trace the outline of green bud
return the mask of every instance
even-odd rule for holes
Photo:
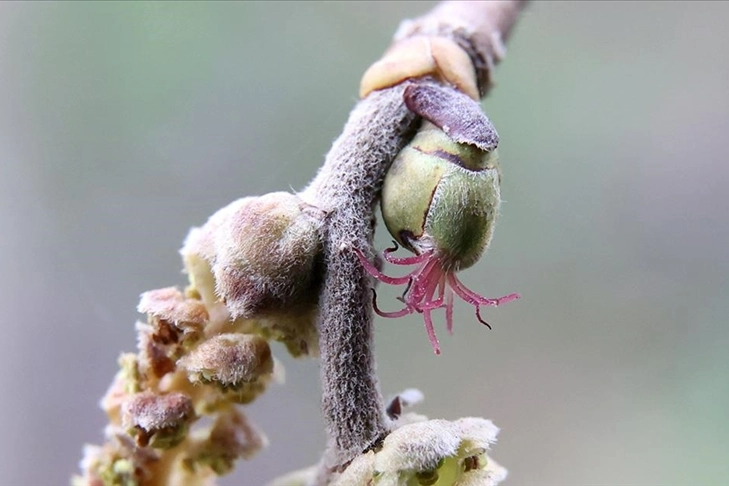
[[[433,250],[445,267],[457,270],[468,268],[476,262],[490,242],[500,203],[500,176],[496,150],[484,151],[475,146],[455,142],[434,125],[427,122],[410,143],[398,154],[385,179],[382,192],[382,210],[384,221],[391,235],[402,245],[418,254]]]

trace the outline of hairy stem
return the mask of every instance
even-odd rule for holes
[[[358,104],[351,114],[342,134],[332,147],[317,177],[301,196],[328,213],[324,246],[326,273],[320,301],[321,313],[319,323],[321,374],[323,389],[322,406],[329,436],[333,443],[327,461],[332,468],[347,463],[387,434],[387,421],[375,371],[370,277],[359,262],[354,249],[370,254],[373,231],[373,210],[385,172],[393,159],[413,134],[419,119],[403,105],[403,86],[374,93]]]
[[[388,433],[388,422],[375,371],[370,278],[358,260],[354,248],[372,256],[371,244],[374,227],[374,210],[383,178],[393,159],[412,137],[421,119],[405,108],[403,101],[404,84],[373,92],[355,106],[341,136],[334,143],[321,170],[311,184],[300,196],[329,214],[323,236],[326,270],[320,301],[319,329],[323,412],[330,440],[329,449],[323,465],[328,471],[339,471],[355,457],[373,446]],[[481,94],[485,95],[491,83],[491,69],[504,55],[503,44],[525,2],[516,0],[491,2],[444,2],[422,17],[402,23],[395,40],[417,35],[438,35],[453,39],[467,51],[475,67]]]

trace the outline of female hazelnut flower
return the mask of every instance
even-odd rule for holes
[[[393,318],[401,317],[416,312],[423,314],[426,330],[435,354],[441,353],[431,313],[436,309],[445,308],[448,333],[453,334],[453,294],[474,306],[477,319],[491,330],[491,326],[481,317],[480,306],[497,306],[520,298],[519,294],[515,293],[496,298],[486,298],[468,289],[457,277],[454,269],[446,267],[442,257],[432,250],[412,257],[399,258],[389,255],[396,248],[388,248],[383,253],[385,260],[396,265],[405,265],[418,264],[417,268],[405,276],[399,277],[391,277],[383,274],[356,249],[356,252],[365,269],[378,280],[384,283],[394,285],[407,285],[404,295],[400,299],[406,304],[402,310],[390,312],[383,311],[377,306],[376,298],[372,299],[375,312],[382,317]]]
[[[402,297],[405,307],[398,311],[384,312],[374,303],[375,312],[380,316],[394,318],[417,312],[423,314],[427,333],[435,353],[440,354],[439,344],[435,334],[432,313],[436,309],[445,308],[447,331],[452,334],[454,294],[474,306],[477,320],[490,328],[481,315],[481,306],[496,306],[519,298],[518,293],[496,298],[486,298],[468,289],[457,277],[455,273],[476,263],[490,243],[500,204],[500,175],[497,152],[498,137],[488,118],[481,111],[475,112],[469,104],[462,110],[445,110],[442,106],[455,97],[451,105],[459,103],[476,103],[465,96],[442,91],[430,91],[426,88],[408,88],[405,94],[408,107],[432,122],[426,121],[409,145],[398,154],[384,180],[381,205],[384,222],[397,242],[395,248],[384,250],[384,260],[395,265],[418,265],[413,271],[403,277],[391,277],[383,274],[357,249],[357,254],[364,268],[378,280],[386,284],[407,286]],[[399,243],[416,255],[399,259],[391,255]],[[458,113],[465,113],[471,118],[469,123],[458,118]],[[478,139],[472,140],[474,132]]]

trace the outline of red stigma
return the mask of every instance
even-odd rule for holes
[[[490,329],[490,325],[481,318],[480,306],[497,306],[519,298],[519,294],[514,293],[498,298],[486,298],[470,290],[460,281],[452,270],[444,270],[439,259],[432,250],[419,255],[402,258],[395,257],[390,254],[396,250],[398,246],[384,250],[383,255],[385,261],[395,265],[418,265],[413,271],[403,277],[391,277],[381,273],[357,248],[355,251],[360,261],[369,274],[385,284],[396,285],[407,285],[401,300],[405,303],[405,307],[399,311],[387,312],[380,310],[376,302],[376,293],[373,298],[373,310],[380,316],[390,318],[400,317],[417,312],[423,314],[427,334],[436,355],[441,353],[431,314],[436,309],[445,308],[448,333],[453,334],[453,294],[475,307],[476,318]]]

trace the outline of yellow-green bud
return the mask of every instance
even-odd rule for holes
[[[393,163],[385,179],[382,194],[382,210],[384,221],[391,235],[401,244],[418,254],[433,251],[438,255],[445,267],[457,270],[469,267],[476,262],[490,242],[500,203],[499,181],[500,177],[496,150],[484,151],[475,146],[455,142],[436,126],[427,123],[399,154]]]
[[[490,242],[500,204],[500,175],[497,156],[498,134],[478,103],[459,91],[445,86],[412,82],[403,92],[404,105],[424,119],[423,125],[410,143],[397,155],[384,179],[381,204],[384,221],[392,236],[401,244],[417,255],[400,259],[389,254],[396,249],[387,249],[383,255],[385,261],[398,265],[417,265],[416,269],[404,276],[392,277],[383,274],[359,252],[358,257],[367,271],[378,280],[391,285],[408,285],[401,299],[405,306],[402,310],[382,312],[375,303],[374,310],[380,316],[394,318],[417,312],[422,314],[428,336],[435,353],[441,353],[431,314],[436,309],[445,308],[448,332],[453,330],[453,296],[457,296],[475,307],[477,320],[490,328],[480,315],[480,305],[496,306],[520,297],[517,293],[494,299],[486,298],[468,289],[456,276],[456,272],[471,266],[478,260]]]

